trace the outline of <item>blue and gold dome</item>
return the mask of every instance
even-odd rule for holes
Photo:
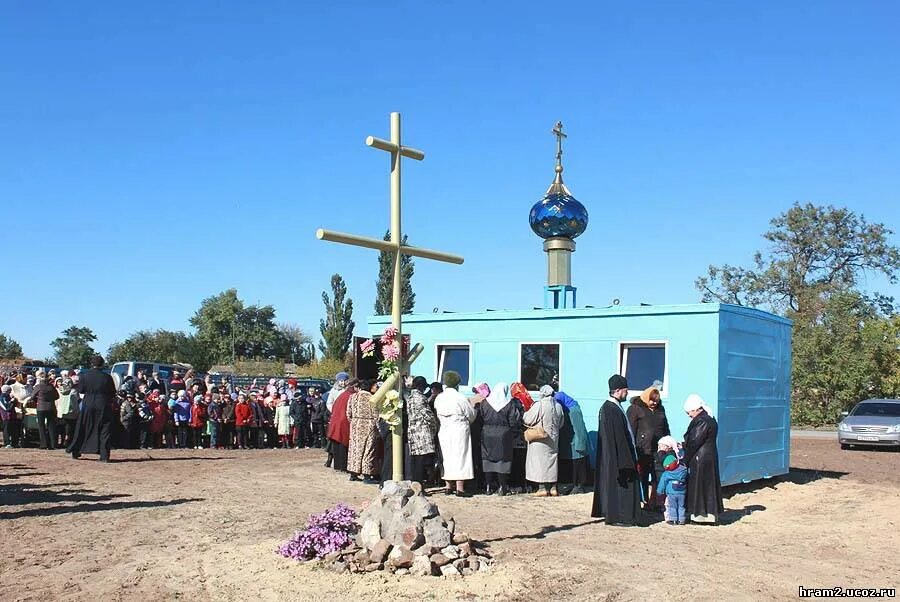
[[[555,192],[551,190],[539,201],[532,208],[529,215],[529,222],[532,229],[537,235],[543,238],[562,237],[574,239],[585,231],[588,223],[588,212],[582,204],[566,190]]]
[[[566,137],[562,132],[562,124],[558,122],[553,132],[557,137],[557,150],[556,177],[543,198],[532,207],[529,216],[529,223],[533,231],[543,239],[558,237],[573,239],[579,236],[585,231],[588,224],[588,213],[584,205],[575,198],[564,184],[562,178],[563,167],[561,163],[562,151],[562,138]]]

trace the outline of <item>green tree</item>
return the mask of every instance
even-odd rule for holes
[[[315,349],[311,337],[305,333],[302,328],[294,324],[278,324],[277,330],[279,335],[277,356],[289,360],[298,365],[306,365],[313,361],[315,357]]]
[[[900,266],[900,249],[890,244],[889,237],[894,233],[882,223],[870,223],[863,217],[843,207],[795,204],[786,212],[771,220],[771,229],[763,235],[770,244],[769,250],[755,253],[752,268],[729,266],[710,266],[706,275],[697,279],[696,286],[702,292],[704,301],[717,301],[755,307],[765,307],[776,312],[815,316],[820,311],[828,294],[839,291],[855,289],[863,273],[883,273],[894,283]]]
[[[326,292],[321,293],[326,312],[326,317],[320,321],[320,331],[323,339],[319,343],[319,349],[324,359],[342,360],[351,345],[355,324],[352,319],[353,306],[352,299],[347,298],[347,290],[343,278],[338,274],[334,274],[331,278],[331,284],[333,301]]]
[[[794,321],[792,348],[792,417],[795,422],[806,424],[834,423],[841,412],[866,397],[896,393],[900,384],[898,342],[898,319],[891,298],[876,293],[867,295],[858,289],[862,275],[872,273],[884,274],[893,284],[900,269],[900,250],[888,241],[893,232],[882,223],[871,223],[848,209],[808,204],[794,206],[771,221],[771,228],[764,235],[770,247],[755,254],[751,268],[726,265],[709,267],[706,275],[695,281],[704,301],[717,301],[762,308],[785,315]]]
[[[13,339],[8,337],[4,334],[0,332],[0,359],[18,359],[23,357],[23,351],[19,343]]]
[[[88,327],[71,326],[62,332],[62,336],[53,340],[50,344],[55,350],[55,362],[65,368],[72,368],[89,366],[91,357],[96,353],[90,344],[98,339]]]
[[[277,357],[284,360],[284,341],[275,321],[276,313],[272,305],[258,306],[245,306],[242,300],[238,297],[236,289],[230,289],[203,300],[200,307],[189,321],[196,329],[197,340],[204,346],[211,362],[230,362],[232,358],[262,358]]]
[[[817,319],[813,321],[800,320],[795,322],[793,342],[793,371],[792,420],[799,424],[818,424],[835,423],[843,409],[848,409],[862,399],[885,396],[893,397],[897,390],[895,375],[899,357],[897,352],[898,342],[896,320],[884,315],[877,306],[856,291],[842,291],[828,296]]]
[[[388,315],[392,314],[393,284],[393,253],[381,251],[378,258],[379,270],[376,286],[376,298],[374,308],[376,315]],[[405,314],[412,313],[415,302],[415,294],[412,289],[411,282],[414,272],[413,257],[401,253],[401,312]],[[386,241],[390,240],[390,233],[388,230],[382,238]],[[402,244],[407,245],[407,237],[405,234],[402,238]]]
[[[240,355],[236,351],[238,332],[242,334],[239,317],[244,308],[243,303],[238,297],[236,289],[229,289],[218,294],[203,300],[200,307],[190,319],[190,324],[196,328],[196,336],[206,347],[210,355],[216,362],[232,358],[233,344],[235,345],[235,354]]]
[[[173,363],[187,363],[199,370],[208,370],[212,363],[212,359],[207,352],[205,345],[198,340],[196,336],[179,331],[155,330],[146,330],[133,333],[123,341],[117,342],[110,346],[107,355],[107,361],[111,364],[119,361],[142,360],[150,362]]]

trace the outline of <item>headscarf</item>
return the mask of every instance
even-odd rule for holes
[[[345,372],[340,372],[335,375],[335,381],[325,400],[327,410],[331,412],[334,404],[338,397],[342,392],[346,385],[349,379],[349,375]]]
[[[678,448],[677,443],[673,436],[667,435],[660,438],[658,444],[658,450],[661,450],[665,447],[670,448],[673,452],[677,453]]]
[[[658,396],[660,390],[655,387],[648,387],[641,392],[641,401],[643,401],[645,406],[650,401],[650,397],[655,391]]]
[[[544,385],[539,388],[539,393],[542,399],[545,398],[553,398],[555,392],[552,386],[548,385]]]
[[[498,382],[489,393],[486,400],[494,410],[498,413],[510,403],[509,392],[509,388],[507,384],[503,382]]]
[[[472,388],[474,391],[479,394],[486,399],[490,396],[491,392],[491,388],[485,383],[481,383]]]
[[[707,414],[712,415],[710,408],[706,404],[702,397],[698,394],[692,393],[685,400],[683,408],[685,412],[695,411],[693,410],[703,409]]]
[[[523,383],[518,382],[511,384],[510,391],[512,397],[520,401],[526,411],[530,409],[534,402]]]
[[[574,399],[563,392],[559,391],[554,395],[554,399],[558,402],[565,408],[568,410],[570,410],[579,406],[578,402]]]

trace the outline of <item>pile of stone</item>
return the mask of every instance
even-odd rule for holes
[[[325,557],[326,566],[338,572],[371,572],[383,570],[399,575],[430,576],[467,576],[479,571],[490,571],[493,561],[482,545],[457,529],[454,518],[424,496],[419,483],[406,481],[398,482],[390,481],[385,483],[379,496],[373,499],[359,516],[359,530],[355,542],[346,548]]]

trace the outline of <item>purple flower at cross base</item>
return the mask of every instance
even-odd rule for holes
[[[342,549],[348,546],[357,528],[356,521],[357,515],[355,511],[344,503],[338,503],[335,507],[319,514],[310,515],[306,529],[296,533],[294,537],[280,545],[277,550],[280,555],[298,560],[309,560],[315,558],[322,558],[328,554]]]

